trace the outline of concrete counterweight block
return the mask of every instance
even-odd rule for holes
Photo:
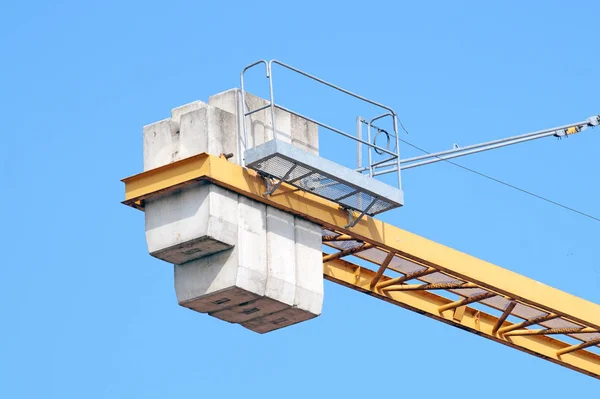
[[[238,195],[232,192],[211,184],[202,185],[196,184],[147,201],[145,208],[146,232],[146,240],[150,254],[169,263],[180,264],[231,248],[237,243],[237,226],[239,221],[237,216],[238,200]]]
[[[236,240],[232,239],[231,226],[218,221],[237,223],[231,217],[230,209],[233,204],[227,202],[225,191],[214,188],[197,190],[192,188],[182,190],[166,197],[146,201],[146,236],[150,255],[171,263],[180,264],[230,248],[235,244]],[[144,170],[150,170],[204,152],[214,155],[233,153],[230,162],[241,163],[239,138],[241,95],[239,90],[233,89],[211,97],[208,104],[198,101],[173,109],[170,118],[144,127]],[[277,131],[280,139],[291,140],[313,151],[318,151],[317,126],[278,109],[277,114]],[[272,130],[270,110],[264,110],[249,117],[253,137],[261,136],[260,141],[268,140]],[[266,104],[264,100],[249,94],[246,99],[249,109]]]
[[[320,314],[323,297],[321,226],[206,182],[192,185],[148,199],[145,203],[146,239],[150,254],[174,265],[174,282],[177,299],[180,305],[231,323],[237,323],[255,332],[264,333],[310,319]],[[204,152],[214,155],[234,153],[229,162],[241,164],[245,146],[242,130],[241,93],[237,88],[210,97],[208,104],[198,101],[173,109],[171,118],[144,127],[144,170],[154,169]],[[276,139],[289,142],[312,153],[318,153],[317,125],[280,110],[276,110]],[[274,138],[270,108],[248,116],[249,143],[252,147]],[[267,104],[266,100],[247,94],[246,105],[251,110]]]
[[[257,308],[253,303],[264,296],[267,278],[266,249],[266,206],[241,196],[236,202],[236,208],[232,215],[238,219],[236,235],[236,245],[231,249],[183,264],[175,266],[175,289],[179,304],[199,312],[212,313],[222,310],[237,307],[239,311],[222,314],[219,318],[235,323],[239,319],[253,318],[265,311]]]
[[[294,275],[285,275],[289,279],[294,279],[294,299],[292,304],[281,310],[262,317],[258,317],[241,324],[246,328],[259,333],[264,333],[288,326],[311,319],[321,314],[324,288],[323,283],[322,243],[321,226],[308,221],[282,212],[286,218],[291,217],[293,224],[293,230],[292,249],[286,246],[286,257],[284,262],[293,262],[294,267],[290,268]],[[276,275],[280,275],[283,271],[279,263],[269,264],[269,272],[276,271]],[[268,260],[276,259],[269,256]],[[289,255],[293,252],[293,257]]]
[[[216,186],[188,187],[170,194],[146,201],[145,211],[147,244],[151,255],[171,263],[180,264],[230,248],[237,242],[236,234],[237,217],[234,216],[237,205],[237,196]],[[144,170],[153,169],[204,152],[219,155],[223,153],[234,153],[235,159],[237,134],[235,115],[200,101],[172,109],[172,117],[144,127]]]
[[[271,109],[268,108],[250,115],[246,119],[248,146],[244,142],[244,133],[240,134],[240,139],[238,143],[238,150],[242,153],[247,148],[259,145],[275,138],[282,141],[290,143],[311,153],[318,154],[318,128],[316,124],[279,109],[275,109],[276,130],[274,136],[272,120]],[[238,116],[236,122],[238,131],[243,132],[243,121],[241,93],[240,89],[232,89],[209,97],[208,104]],[[246,111],[249,112],[268,104],[266,100],[246,92]]]
[[[246,198],[240,195],[237,201],[237,231],[236,244],[230,249],[175,266],[175,287],[179,305],[233,323],[238,323],[255,332],[264,333],[310,319],[320,314],[323,296],[322,257],[321,248],[321,230],[318,225]]]
[[[236,116],[228,112],[197,100],[192,103],[173,109],[171,118],[167,119],[145,126],[143,130],[144,140],[144,171],[150,170],[204,152],[216,155],[232,153],[234,158],[229,160],[238,164]]]
[[[321,314],[324,294],[322,239],[322,231],[321,226],[301,218],[295,216],[295,230],[296,284],[296,293],[294,305],[297,309],[302,310],[314,316]]]

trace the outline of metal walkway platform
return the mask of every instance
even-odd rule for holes
[[[370,216],[399,207],[403,205],[403,194],[401,190],[324,158],[308,152],[280,140],[271,140],[263,144],[252,148],[245,152],[245,163],[248,168],[255,170],[264,176],[278,179],[279,183],[284,182],[339,204],[342,208],[354,210]]]

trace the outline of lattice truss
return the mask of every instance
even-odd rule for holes
[[[323,229],[323,245],[336,251],[330,254],[324,253],[324,274],[326,279],[357,289],[395,304],[475,333],[598,378],[598,373],[594,372],[600,365],[600,331],[584,324],[570,320],[569,315],[552,313],[541,304],[526,303],[495,291],[493,287],[484,287],[462,278],[457,278],[430,265],[426,265],[346,235],[331,230]],[[378,265],[375,271],[356,263]],[[355,258],[356,264],[342,259]]]

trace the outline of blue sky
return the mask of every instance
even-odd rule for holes
[[[307,323],[262,336],[179,307],[174,296],[172,267],[147,255],[142,214],[120,204],[124,194],[120,179],[142,171],[142,126],[169,116],[171,108],[237,86],[242,66],[261,58],[277,58],[395,108],[409,131],[409,141],[434,151],[578,121],[600,112],[596,83],[600,80],[597,17],[600,5],[594,1],[458,2],[215,2],[184,1],[58,2],[4,2],[0,7],[0,113],[4,126],[0,157],[3,222],[0,271],[0,398],[93,398],[260,397],[360,397],[383,390],[388,394],[457,397],[468,395],[504,398],[508,390],[551,397],[580,396],[598,390],[596,380],[327,282],[323,315]],[[600,268],[596,251],[600,224],[442,163],[404,173],[405,207],[381,216],[388,222],[596,302],[600,302]],[[549,139],[461,159],[460,163],[592,214],[600,215],[598,183],[600,128],[562,141]],[[353,125],[349,109],[328,94],[312,94],[301,82],[282,79],[279,87],[287,104],[342,127]],[[333,146],[331,138],[323,138],[322,147]],[[403,148],[407,156],[417,152]]]

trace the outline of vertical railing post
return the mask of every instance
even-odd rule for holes
[[[242,115],[242,126],[243,132],[239,132],[238,128],[238,143],[242,137],[239,135],[243,133],[244,147],[244,151],[249,148],[246,117],[253,112],[247,111],[246,102],[244,82],[244,76],[246,71],[261,63],[265,64],[266,72],[266,76],[269,80],[270,84],[271,100],[271,105],[273,105],[273,94],[272,85],[270,77],[270,64],[265,60],[260,60],[256,62],[245,67],[242,71],[240,75],[240,81],[241,97],[242,107],[241,111]],[[245,160],[243,159],[243,155],[240,155],[240,161],[245,167]],[[242,152],[240,147],[241,154]]]
[[[397,116],[394,112],[392,115],[393,119],[394,132],[396,137],[396,143],[397,169],[398,189],[402,189],[401,167],[400,156],[400,142],[398,130],[398,123]]]
[[[369,177],[373,177],[372,155],[372,148],[369,144],[368,148],[368,157]],[[368,143],[371,144],[371,122],[369,122],[367,126],[367,139]]]
[[[362,167],[362,143],[359,141],[357,141],[357,161],[356,166],[358,170]],[[362,122],[363,118],[359,115],[356,120],[357,139],[362,140]]]
[[[240,150],[240,157],[241,164],[245,166],[245,160],[243,154],[249,148],[247,131],[246,120],[246,112],[247,114],[246,107],[245,94],[244,81],[244,72],[240,75],[241,85],[241,98],[242,108],[241,113],[242,121],[242,125],[241,127],[243,131],[240,133],[238,129],[238,143],[243,133],[243,152],[241,147]]]
[[[267,70],[269,81],[270,100],[271,104],[271,113],[272,123],[273,137],[276,141],[277,137],[276,126],[275,109],[273,89],[272,65],[272,61],[270,61],[267,66]]]

